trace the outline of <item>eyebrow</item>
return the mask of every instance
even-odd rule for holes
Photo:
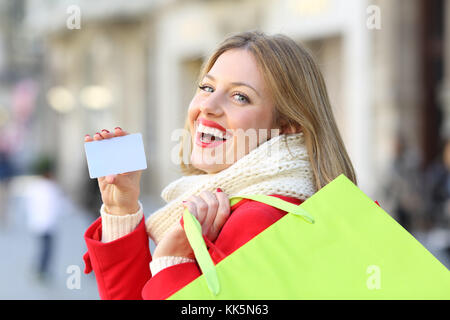
[[[237,86],[245,86],[251,88],[258,96],[259,98],[260,96],[256,89],[254,88],[250,85],[246,83],[242,82],[233,82],[230,84]],[[212,75],[206,74],[205,77],[212,79],[213,81],[217,81],[216,80]]]

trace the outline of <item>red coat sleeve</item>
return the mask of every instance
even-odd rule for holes
[[[222,229],[213,246],[208,249],[214,263],[216,264],[268,227],[284,216],[285,212],[268,205],[250,200],[244,199],[231,208],[232,213]],[[183,263],[166,268],[159,272],[146,283],[142,292],[144,299],[166,299],[202,274],[196,263]],[[276,195],[272,195],[287,201],[299,205],[302,201],[297,199]]]
[[[149,265],[151,258],[149,247],[149,240],[145,228],[144,217],[134,231],[125,236],[111,242],[105,243],[101,243],[101,216],[88,228],[84,236],[87,246],[88,251],[84,257],[86,265],[85,274],[93,270],[95,274],[99,292],[101,299],[142,299],[142,289],[151,276]]]

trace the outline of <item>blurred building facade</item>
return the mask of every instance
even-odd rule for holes
[[[143,133],[149,168],[143,176],[143,193],[162,204],[159,195],[163,187],[181,175],[178,165],[171,160],[177,156],[178,136],[171,136],[176,129],[183,128],[188,106],[196,88],[196,79],[201,65],[219,42],[232,32],[256,29],[269,33],[283,33],[308,47],[315,55],[323,72],[339,127],[356,169],[360,187],[367,195],[384,203],[388,213],[395,205],[388,200],[389,188],[388,184],[399,149],[407,154],[406,168],[419,173],[439,155],[440,142],[450,131],[450,97],[450,0],[246,0],[214,1],[194,0],[90,1],[86,0],[70,1],[31,0],[24,2],[23,28],[32,39],[39,42],[42,52],[40,61],[42,70],[35,78],[43,95],[35,107],[40,110],[36,126],[31,129],[35,149],[45,148],[56,156],[59,164],[59,179],[69,192],[81,199],[89,187],[97,187],[89,181],[82,143],[84,134],[120,126],[130,132]],[[69,27],[78,11],[81,15],[79,29]]]

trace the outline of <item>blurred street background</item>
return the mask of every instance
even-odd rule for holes
[[[172,132],[183,127],[188,107],[196,88],[196,79],[202,63],[217,44],[233,32],[257,29],[271,34],[283,33],[308,47],[319,61],[341,133],[355,167],[360,188],[411,233],[448,268],[450,261],[450,0],[97,0],[0,0],[0,255],[0,299],[99,299],[94,274],[85,275],[82,257],[86,249],[83,237],[85,230],[99,215],[101,200],[96,179],[89,179],[84,150],[84,135],[118,126],[131,133],[143,133],[148,166],[142,177],[142,200],[146,217],[164,203],[159,194],[167,184],[181,176],[180,168],[171,161],[171,154],[179,142]]]

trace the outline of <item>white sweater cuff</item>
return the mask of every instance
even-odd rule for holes
[[[104,204],[102,204],[100,211],[101,216],[102,220],[102,242],[105,243],[113,241],[122,237],[132,232],[138,225],[141,221],[143,217],[143,209],[142,205],[140,201],[138,201],[139,205],[139,209],[136,213],[120,216],[110,214],[106,212],[104,208]]]
[[[155,276],[157,273],[166,268],[174,265],[184,263],[195,262],[195,260],[193,259],[188,258],[184,257],[168,256],[162,256],[151,261],[150,264],[150,268],[152,276]]]

